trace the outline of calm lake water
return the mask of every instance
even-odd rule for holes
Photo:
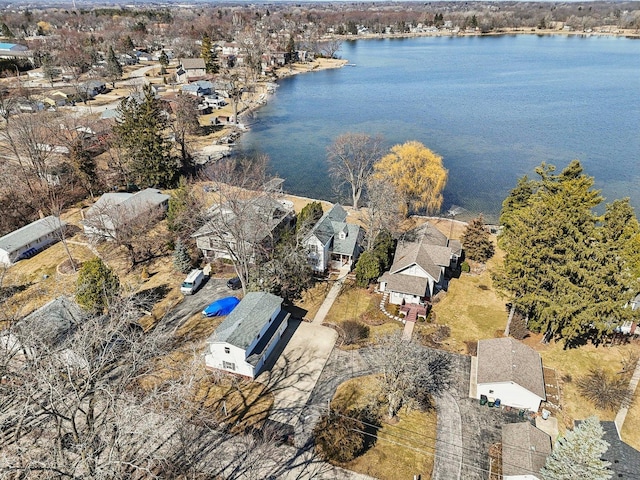
[[[481,37],[433,37],[406,39],[364,40],[344,43],[340,55],[356,66],[310,73],[284,79],[267,105],[258,111],[249,132],[242,137],[240,149],[269,154],[272,171],[286,179],[285,188],[290,193],[337,201],[327,175],[326,149],[338,135],[348,132],[382,134],[389,146],[416,139],[442,156],[449,175],[443,211],[456,204],[475,214],[482,212],[489,221],[496,221],[502,201],[521,175],[530,174],[543,160],[561,169],[577,157],[608,201],[628,196],[640,214],[640,40],[610,37],[546,36],[524,35]]]

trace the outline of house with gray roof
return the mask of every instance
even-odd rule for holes
[[[419,227],[406,233],[398,241],[394,257],[394,261],[389,271],[384,273],[379,279],[379,289],[383,292],[388,292],[390,304],[401,305],[407,303],[422,304],[440,290],[446,288],[446,280],[445,275],[446,269],[455,269],[462,252],[460,241],[449,239],[435,227],[427,222]]]
[[[179,60],[179,64],[176,73],[176,77],[179,83],[186,83],[192,80],[204,77],[206,74],[206,66],[203,58],[183,58]]]
[[[244,376],[253,379],[258,376],[270,354],[274,350],[287,326],[290,315],[287,311],[282,309],[282,298],[267,292],[249,292],[207,340],[207,345],[205,353],[205,363],[207,368],[224,371]]]
[[[613,474],[613,478],[632,479],[636,479],[640,477],[640,452],[622,440],[614,421],[601,421],[600,423],[604,431],[603,439],[610,444],[606,452],[602,454],[602,459],[611,463],[609,467]]]
[[[502,425],[502,479],[507,480],[539,480],[543,477],[539,473],[552,449],[551,438],[548,434],[537,428],[529,422],[522,422]]]
[[[30,258],[52,244],[57,242],[61,237],[62,230],[68,225],[59,218],[54,216],[49,216],[31,223],[0,238],[0,263],[9,266],[22,259]]]
[[[253,262],[258,251],[270,250],[280,238],[283,232],[293,227],[294,223],[294,215],[293,206],[264,195],[259,195],[253,198],[243,199],[236,199],[226,203],[213,205],[208,212],[208,221],[192,235],[206,259],[211,260],[219,258],[232,259],[237,251],[251,252],[250,259]]]
[[[541,402],[546,400],[546,395],[541,356],[530,347],[510,337],[478,340],[477,357],[472,360],[471,381],[477,383],[476,396],[479,400],[483,395],[490,401],[499,399],[501,404],[520,409],[526,409],[537,413]]]
[[[358,225],[349,223],[346,220],[348,214],[341,205],[336,204],[322,216],[307,235],[304,241],[308,251],[308,260],[315,272],[325,272],[328,268],[339,269],[346,265],[354,265],[362,250],[361,244],[363,235],[363,231]]]
[[[168,207],[169,195],[164,194],[158,189],[148,188],[135,193],[117,192],[103,194],[84,215],[83,226],[85,234],[91,239],[116,239],[118,228],[143,214],[150,214],[156,211],[164,213]]]

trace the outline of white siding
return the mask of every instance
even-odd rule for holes
[[[314,235],[308,239],[307,244],[310,252],[309,255],[310,262],[313,262],[312,265],[314,271],[319,272],[323,272],[327,269],[329,257],[329,250],[328,245],[323,245]],[[316,251],[313,251],[314,246]]]
[[[405,294],[400,293],[391,291],[389,298],[389,303],[397,305],[401,305],[404,303],[420,303],[422,297],[413,295]]]
[[[254,371],[253,366],[247,363],[245,359],[245,351],[230,344],[221,342],[222,343],[210,343],[209,350],[205,356],[205,362],[206,366],[212,368],[230,372],[249,377],[254,379]],[[232,364],[234,368],[230,368]]]
[[[432,278],[426,271],[416,264],[413,264],[404,269],[393,273],[400,273],[406,275],[414,276],[424,278]]]
[[[503,480],[539,480],[541,479],[537,476],[533,475],[526,474],[528,475],[505,475],[503,476]]]
[[[477,384],[477,398],[484,394],[488,397],[492,397],[496,399],[500,399],[501,403],[516,408],[527,409],[533,411],[537,411],[542,400],[540,397],[521,386],[513,382],[506,382],[502,383]]]
[[[0,264],[3,264],[7,266],[11,265],[11,261],[9,256],[9,252],[6,251],[2,249],[0,249]]]

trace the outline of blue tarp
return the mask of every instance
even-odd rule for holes
[[[212,303],[203,310],[202,314],[208,317],[218,316],[222,316],[227,315],[233,311],[240,301],[237,297],[224,297]]]

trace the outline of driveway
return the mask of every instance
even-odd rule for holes
[[[301,420],[301,414],[311,395],[333,349],[337,336],[335,330],[320,325],[316,325],[292,318],[284,335],[279,348],[272,354],[264,372],[256,380],[267,385],[274,395],[274,403],[269,419],[280,425],[288,425],[290,429],[296,429]]]
[[[192,295],[185,295],[183,301],[179,304],[167,314],[164,325],[165,329],[175,332],[179,328],[182,323],[195,314],[202,311],[207,305],[220,298],[237,295],[237,291],[233,291],[226,287],[227,278],[209,278],[205,277],[205,283]]]

